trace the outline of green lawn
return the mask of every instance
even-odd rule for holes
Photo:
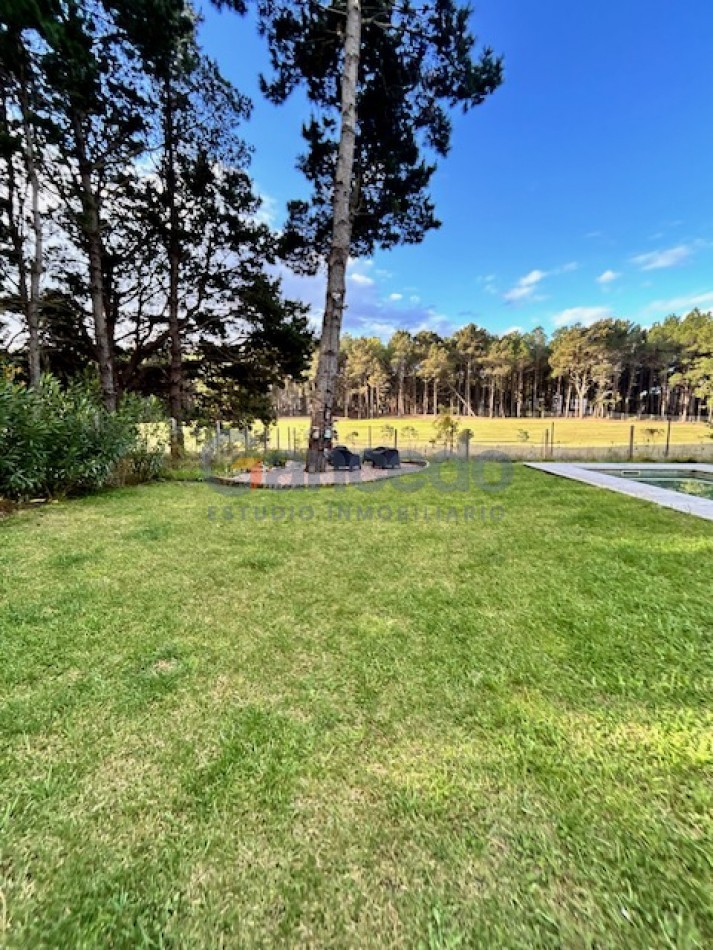
[[[10,947],[422,946],[689,947],[713,944],[713,617],[711,611],[712,532],[710,523],[519,467],[512,487],[499,495],[436,492],[433,486],[406,497],[393,482],[371,497],[358,489],[223,497],[204,485],[166,483],[22,511],[0,523],[0,939]],[[378,524],[355,520],[370,503],[395,516]],[[337,501],[351,511],[351,520],[331,521]],[[479,506],[502,505],[495,522]],[[396,515],[407,499],[406,521]]]

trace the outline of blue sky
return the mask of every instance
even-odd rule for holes
[[[685,312],[693,306],[713,308],[713,71],[710,66],[713,8],[712,0],[600,0],[596,3],[576,3],[571,0],[481,0],[474,6],[473,31],[505,57],[505,83],[483,106],[455,119],[452,151],[437,172],[433,192],[443,227],[417,246],[376,253],[372,260],[355,262],[350,270],[345,331],[385,337],[399,327],[448,333],[471,320],[496,332],[542,325],[549,334],[560,325],[612,315],[649,324],[671,312]],[[256,75],[267,66],[265,51],[250,22],[206,8],[201,40],[207,53],[217,59],[224,73],[255,101],[254,116],[243,131],[255,148],[252,172],[272,222],[280,225],[287,199],[305,194],[305,184],[293,165],[301,146],[299,131],[310,107],[299,95],[279,109],[261,100]],[[307,301],[319,317],[324,281],[284,275],[286,292]]]

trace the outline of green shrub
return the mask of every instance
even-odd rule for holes
[[[266,465],[269,467],[274,467],[283,468],[289,458],[288,453],[284,451],[275,449],[270,449],[265,454],[264,460]]]
[[[163,453],[163,446],[149,447],[140,434],[139,424],[157,413],[157,403],[128,397],[116,413],[110,413],[102,407],[95,385],[80,381],[63,389],[55,378],[45,377],[36,390],[7,380],[0,380],[0,496],[13,499],[89,492],[124,479],[139,480],[156,476]]]

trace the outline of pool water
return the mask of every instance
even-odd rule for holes
[[[713,477],[701,472],[666,474],[659,472],[641,470],[641,471],[625,471],[614,473],[618,477],[625,478],[653,486],[703,498],[713,500]]]

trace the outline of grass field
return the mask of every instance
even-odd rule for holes
[[[635,425],[635,441],[640,445],[661,445],[665,443],[667,422],[658,420],[637,421],[596,419],[535,419],[459,417],[460,427],[472,429],[474,442],[504,444],[528,441],[541,446],[546,432],[552,434],[554,424],[554,440],[556,445],[590,447],[620,445],[628,445],[631,425]],[[339,419],[337,425],[339,439],[348,442],[352,433],[358,445],[367,445],[370,431],[373,445],[382,441],[393,442],[393,433],[383,427],[396,428],[402,444],[426,445],[434,436],[434,417],[417,416],[408,418],[386,417],[371,420]],[[671,444],[694,444],[711,441],[711,428],[702,423],[690,422],[673,422],[671,430]],[[280,434],[280,445],[285,448],[288,438],[288,430],[296,430],[300,438],[305,442],[310,420],[306,417],[280,419],[276,427]],[[276,445],[276,435],[273,429],[271,444]],[[527,433],[528,439],[524,440],[522,433]]]
[[[325,946],[694,947],[713,943],[713,807],[711,570],[713,538],[710,524],[640,502],[517,467],[513,485],[500,495],[437,492],[433,486],[407,497],[395,484],[382,484],[376,500],[383,514],[408,500],[410,515],[368,524],[356,519],[371,498],[358,490],[221,496],[204,485],[165,483],[22,511],[0,523],[0,943],[12,947]]]

